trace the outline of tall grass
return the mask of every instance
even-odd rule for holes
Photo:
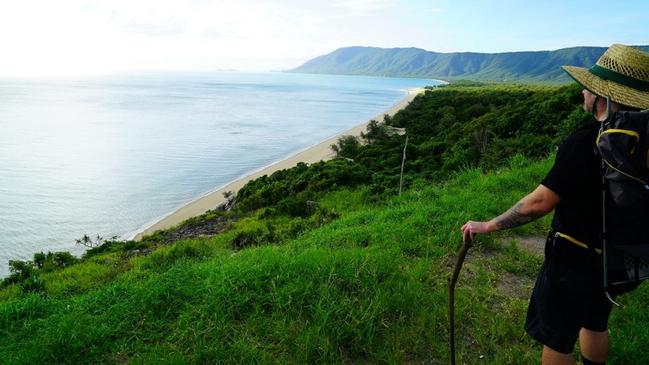
[[[341,218],[291,239],[237,250],[230,246],[238,231],[253,230],[266,221],[258,217],[236,222],[231,232],[207,238],[180,241],[145,255],[126,257],[108,253],[57,272],[42,275],[47,287],[45,294],[22,294],[11,287],[0,292],[0,358],[3,364],[82,364],[337,363],[413,363],[448,364],[447,281],[460,238],[459,228],[466,219],[485,219],[502,212],[537,185],[551,165],[551,158],[535,162],[516,156],[507,168],[487,174],[475,169],[459,172],[443,185],[415,188],[381,202],[365,202],[363,189],[334,192],[320,200],[320,206],[340,212]],[[502,364],[528,364],[538,362],[540,348],[523,333],[528,291],[542,259],[514,246],[499,246],[498,235],[481,237],[469,256],[457,287],[456,312],[459,363]],[[621,299],[630,305],[612,317],[613,356],[610,363],[645,363],[649,358],[644,349],[649,333],[642,324],[649,318],[644,308],[649,291],[644,287]],[[508,235],[543,234],[550,222],[547,218]],[[503,277],[515,278],[522,290],[502,290]]]

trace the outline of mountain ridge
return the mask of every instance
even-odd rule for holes
[[[429,51],[416,47],[388,48],[357,46],[339,48],[327,54],[316,57],[293,69],[285,72],[306,73],[359,75],[397,77],[437,78],[444,80],[466,79],[480,81],[497,81],[501,82],[516,81],[547,82],[556,83],[567,82],[571,79],[561,70],[560,65],[570,65],[588,67],[592,66],[607,48],[590,46],[578,46],[552,50],[503,52],[499,53],[461,52],[444,53]],[[649,52],[649,46],[633,46]]]

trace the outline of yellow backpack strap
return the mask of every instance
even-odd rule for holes
[[[554,237],[560,237],[576,245],[585,249],[592,249],[588,245],[566,234],[560,232],[556,232]],[[602,254],[602,250],[594,247],[594,251],[598,254]]]

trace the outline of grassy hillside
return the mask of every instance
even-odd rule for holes
[[[33,262],[14,263],[14,275],[4,281],[0,294],[0,358],[3,364],[49,364],[320,363],[448,363],[447,282],[460,239],[459,228],[466,219],[485,219],[500,213],[537,185],[552,164],[552,152],[563,134],[586,119],[572,96],[577,89],[515,86],[455,87],[427,93],[387,122],[391,126],[405,127],[411,137],[404,194],[396,195],[403,136],[392,134],[387,126],[372,125],[365,135],[366,145],[345,138],[338,143],[339,159],[309,166],[301,165],[252,182],[240,192],[235,210],[214,211],[140,242],[110,241],[88,252],[79,263],[59,255],[38,255]],[[530,288],[542,257],[526,249],[520,237],[541,236],[550,224],[548,218],[500,235],[481,237],[467,259],[456,294],[459,363],[504,364],[536,364],[541,349],[522,330]],[[614,311],[611,323],[613,342],[611,363],[645,363],[649,357],[643,350],[649,334],[644,327],[649,315],[643,308],[649,296],[645,286],[621,299],[628,307]],[[552,122],[546,108],[562,116],[552,128],[540,128]]]
[[[464,79],[505,82],[519,81],[550,82],[567,82],[571,79],[559,68],[564,65],[591,67],[604,52],[607,47],[575,47],[549,51],[512,52],[500,53],[476,53],[472,52],[450,53],[432,52],[417,48],[346,47],[338,49],[328,54],[317,57],[289,72],[364,75],[402,77],[434,78],[446,80]],[[649,46],[640,46],[641,49],[649,50]]]

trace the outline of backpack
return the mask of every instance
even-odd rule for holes
[[[602,124],[596,143],[598,151],[602,159],[603,218],[603,261],[604,287],[606,292],[620,293],[632,290],[643,280],[649,278],[649,111],[637,112],[623,111],[611,113]]]

